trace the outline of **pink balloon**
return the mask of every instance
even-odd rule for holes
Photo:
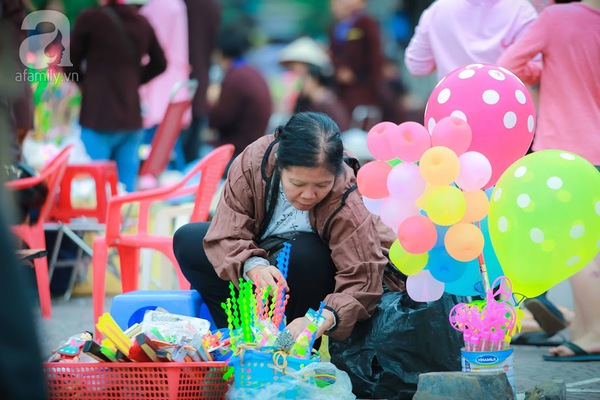
[[[472,139],[472,131],[468,123],[462,119],[453,116],[449,116],[441,119],[433,128],[431,134],[432,146],[442,146],[450,148],[458,155],[463,154],[470,146]]]
[[[373,126],[369,131],[367,135],[367,147],[374,158],[385,161],[395,158],[391,144],[391,136],[397,135],[398,125],[392,122],[384,121]]]
[[[366,209],[371,213],[375,215],[380,215],[380,211],[383,201],[388,198],[387,197],[382,199],[372,199],[365,196],[362,196],[363,202],[365,206]]]
[[[406,162],[415,162],[419,160],[424,152],[431,147],[431,138],[426,128],[417,122],[410,121],[399,124],[397,132],[394,136],[391,136],[391,147],[395,156]]]
[[[470,151],[463,154],[459,157],[460,169],[458,177],[455,179],[455,183],[464,191],[472,191],[482,189],[489,181],[492,175],[492,167],[488,159],[481,153],[473,151]]]
[[[388,197],[383,200],[380,210],[380,216],[383,223],[397,232],[402,222],[411,216],[419,214],[419,209],[413,201],[403,201],[392,197]]]
[[[466,120],[472,131],[472,140],[468,150],[478,151],[487,157],[492,167],[492,175],[486,187],[494,185],[502,173],[514,162],[525,155],[532,141],[535,128],[535,107],[526,87],[517,77],[505,68],[488,64],[472,64],[449,73],[432,92],[428,100],[425,115],[425,123],[430,132],[444,117],[453,116]]]
[[[360,192],[363,195],[373,199],[381,199],[388,196],[389,192],[387,188],[387,178],[392,168],[391,165],[384,161],[375,160],[377,161],[372,161],[365,164],[360,168],[357,174],[357,185]]]
[[[422,195],[425,191],[426,183],[420,173],[419,168],[416,164],[410,163],[401,163],[392,168],[388,176],[387,185],[390,195],[399,199],[410,200],[414,201]]]
[[[415,275],[408,276],[406,283],[406,289],[408,294],[414,301],[421,302],[426,302],[438,300],[444,294],[445,284],[435,279],[428,270],[423,270]]]
[[[401,223],[398,229],[398,238],[401,245],[408,253],[415,254],[421,254],[427,252],[433,248],[437,240],[437,231],[433,222],[427,217],[419,214],[408,217]]]

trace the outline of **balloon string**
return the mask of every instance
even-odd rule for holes
[[[480,273],[482,278],[483,294],[487,293],[490,289],[490,285],[488,273],[483,254],[483,249],[478,258]],[[481,230],[481,222],[477,220],[477,225],[480,230]]]

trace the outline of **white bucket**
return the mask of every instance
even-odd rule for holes
[[[504,371],[513,390],[516,399],[516,392],[514,366],[514,349],[510,348],[509,349],[496,351],[470,352],[461,349],[461,356],[462,372],[481,372]]]

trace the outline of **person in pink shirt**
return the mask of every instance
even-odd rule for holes
[[[548,149],[560,149],[570,151],[585,158],[600,169],[600,136],[597,131],[600,124],[600,71],[597,64],[600,59],[600,0],[584,0],[580,2],[553,5],[546,8],[523,36],[505,51],[497,63],[511,70],[526,84],[540,84],[538,120],[532,150],[537,151]],[[551,361],[600,361],[600,289],[600,255],[596,257],[592,262],[570,279],[573,290],[575,315],[571,325],[571,340],[551,349],[544,359]],[[542,62],[532,60],[537,53],[542,53]]]
[[[146,3],[140,10],[140,14],[146,18],[154,29],[159,42],[164,51],[167,62],[167,68],[165,72],[155,79],[140,88],[140,95],[142,103],[144,128],[150,133],[146,138],[149,143],[155,129],[162,120],[168,105],[172,89],[177,83],[188,81],[190,74],[188,35],[188,23],[186,6],[183,0],[126,0],[130,3]],[[183,127],[189,126],[192,116],[191,109],[184,114]],[[179,168],[184,167],[183,155],[179,154]],[[182,90],[180,94],[184,94]]]
[[[409,73],[415,76],[424,76],[437,72],[438,80],[457,68],[474,63],[486,63],[495,64],[504,50],[516,40],[537,17],[537,13],[529,1],[525,0],[437,0],[423,12],[413,35],[405,52],[404,60]]]

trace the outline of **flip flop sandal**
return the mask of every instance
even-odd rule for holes
[[[532,314],[535,320],[546,333],[550,336],[552,336],[558,332],[566,328],[566,322],[564,316],[561,311],[556,308],[551,302],[544,297],[535,297],[525,301],[524,305]]]
[[[570,341],[563,342],[561,345],[566,347],[572,350],[576,354],[569,356],[558,356],[544,355],[543,359],[547,361],[572,362],[600,361],[600,354],[587,352],[577,345]]]

